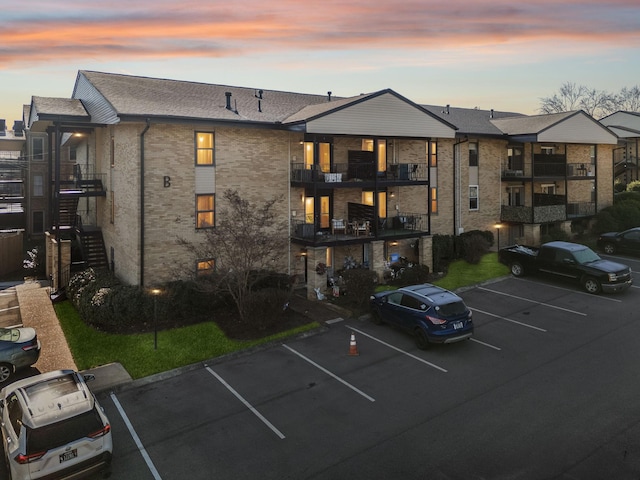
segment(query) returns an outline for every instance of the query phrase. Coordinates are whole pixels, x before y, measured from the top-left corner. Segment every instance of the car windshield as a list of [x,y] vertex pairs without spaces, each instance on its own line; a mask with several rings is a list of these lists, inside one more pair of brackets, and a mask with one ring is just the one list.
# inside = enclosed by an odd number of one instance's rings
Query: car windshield
[[458,301],[450,303],[441,305],[438,306],[438,311],[441,316],[446,317],[452,317],[461,315],[467,313],[467,308],[465,304],[461,301]]
[[9,341],[14,342],[18,340],[20,336],[20,331],[16,329],[14,329],[0,328],[0,341]]
[[573,252],[575,260],[579,264],[585,264],[600,260],[602,259],[592,250],[588,248],[587,248]]

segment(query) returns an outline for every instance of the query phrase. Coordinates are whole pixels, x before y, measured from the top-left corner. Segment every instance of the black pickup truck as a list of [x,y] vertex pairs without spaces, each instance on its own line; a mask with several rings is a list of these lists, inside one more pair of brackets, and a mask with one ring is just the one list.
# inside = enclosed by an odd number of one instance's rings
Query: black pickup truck
[[553,275],[557,277],[575,280],[589,293],[610,292],[619,292],[628,289],[632,283],[631,269],[626,265],[602,259],[588,247],[580,244],[558,241],[543,244],[540,248],[515,245],[499,249],[499,261],[509,266],[511,273],[515,276],[521,276],[527,273],[535,273],[539,272]]

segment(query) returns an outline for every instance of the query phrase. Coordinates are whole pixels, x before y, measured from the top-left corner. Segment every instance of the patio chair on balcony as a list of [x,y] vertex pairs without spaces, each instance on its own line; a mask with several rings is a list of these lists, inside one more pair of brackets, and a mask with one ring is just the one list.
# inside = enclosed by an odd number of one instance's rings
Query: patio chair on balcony
[[355,236],[364,235],[368,236],[370,232],[370,222],[368,221],[363,221],[361,222],[355,222],[354,229]]
[[332,219],[332,234],[334,234],[334,236],[336,232],[340,232],[344,234],[348,233],[346,232],[347,228],[344,219]]

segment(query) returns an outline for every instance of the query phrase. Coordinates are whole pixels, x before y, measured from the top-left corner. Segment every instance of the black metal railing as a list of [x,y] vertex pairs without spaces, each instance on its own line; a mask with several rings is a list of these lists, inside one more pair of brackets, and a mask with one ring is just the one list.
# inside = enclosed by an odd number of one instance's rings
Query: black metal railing
[[385,171],[378,171],[376,166],[351,163],[335,163],[323,171],[318,164],[310,168],[302,163],[291,163],[291,181],[310,183],[316,182],[325,183],[350,182],[357,182],[392,181],[397,182],[428,181],[428,167],[426,163],[408,163],[388,164]]

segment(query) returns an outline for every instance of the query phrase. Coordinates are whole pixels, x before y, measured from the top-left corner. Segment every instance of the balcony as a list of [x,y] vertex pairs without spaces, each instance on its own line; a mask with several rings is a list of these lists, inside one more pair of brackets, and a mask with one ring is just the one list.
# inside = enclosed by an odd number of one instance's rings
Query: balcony
[[566,197],[562,195],[534,194],[534,206],[524,206],[502,205],[501,210],[501,222],[508,222],[530,224],[547,223],[591,216],[595,215],[595,202],[580,202],[566,203]]
[[[533,163],[527,162],[512,163],[511,165],[503,165],[501,171],[501,177],[503,181],[519,180],[535,178],[542,179],[546,178],[561,179],[578,179],[586,177],[592,177],[596,174],[593,166],[589,163],[568,163],[556,160],[554,161],[545,160],[551,155],[541,155],[539,160],[537,160]],[[564,158],[564,155],[555,156]]]
[[342,245],[365,243],[374,240],[389,240],[407,238],[412,238],[429,234],[428,225],[428,215],[419,213],[399,212],[397,216],[370,220],[359,218],[340,219],[342,223],[330,221],[328,227],[323,228],[318,225],[297,219],[292,219],[290,237],[296,243],[307,245]]
[[387,164],[387,171],[377,171],[376,165],[354,162],[347,163],[334,163],[328,171],[321,171],[317,165],[312,168],[307,168],[304,163],[291,163],[291,181],[293,186],[298,186],[312,184],[323,184],[327,187],[358,187],[378,185],[428,185],[428,167],[426,163],[409,163]]

